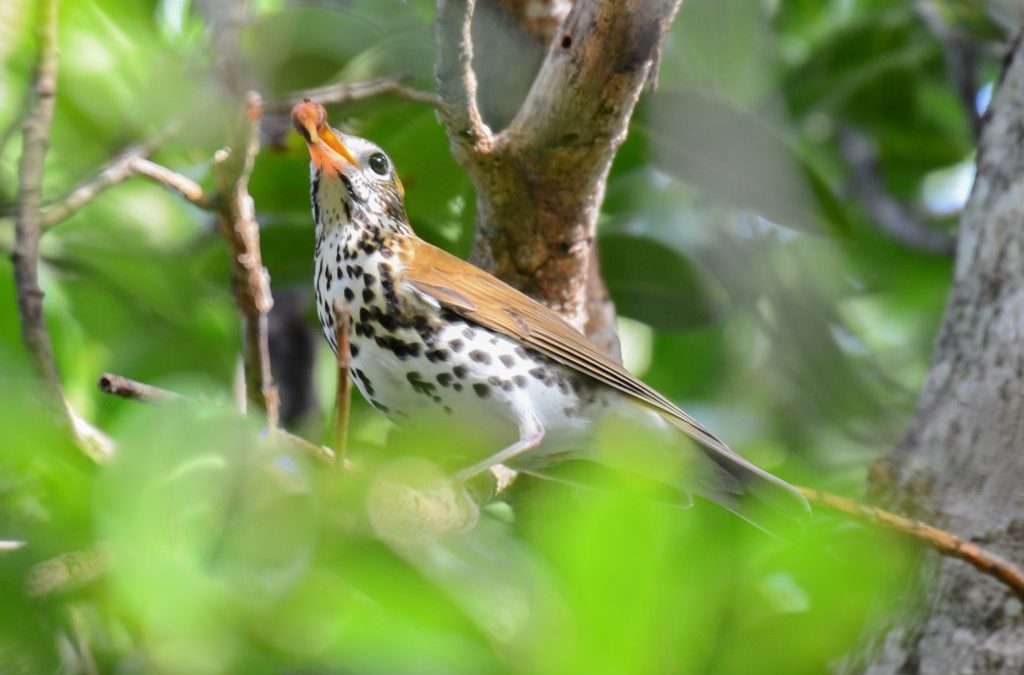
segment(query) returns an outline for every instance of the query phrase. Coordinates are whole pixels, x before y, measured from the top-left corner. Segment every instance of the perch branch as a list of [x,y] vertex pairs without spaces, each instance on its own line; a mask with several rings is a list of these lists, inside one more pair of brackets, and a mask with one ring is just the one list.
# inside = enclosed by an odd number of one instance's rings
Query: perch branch
[[243,317],[245,340],[245,378],[248,401],[266,413],[269,429],[276,430],[278,422],[278,397],[270,369],[268,329],[268,316],[273,304],[268,273],[262,262],[259,227],[256,220],[253,200],[248,191],[248,182],[259,147],[259,124],[261,105],[258,94],[248,93],[244,112],[232,129],[232,143],[215,154],[213,170],[217,187],[212,209],[217,213],[221,231],[227,241],[232,254],[233,272],[232,287],[238,308]]
[[438,0],[436,27],[439,50],[435,73],[438,92],[441,102],[440,115],[450,138],[459,152],[472,156],[486,153],[490,148],[493,138],[490,130],[482,119],[477,102],[477,83],[472,64],[473,50],[471,25],[476,0]]
[[351,317],[347,306],[340,301],[336,301],[333,307],[337,364],[337,384],[333,431],[333,447],[337,456],[343,460],[346,456],[351,398],[351,388],[349,375],[351,358],[348,335]]
[[37,30],[39,53],[34,85],[34,98],[30,105],[24,130],[22,155],[20,160],[14,247],[11,255],[17,292],[17,301],[21,322],[22,339],[37,372],[43,381],[54,408],[60,410],[66,422],[70,424],[51,341],[45,323],[42,304],[43,296],[38,280],[39,243],[43,227],[41,212],[41,187],[56,96],[58,56],[57,51],[57,0],[43,0],[40,4]]
[[946,556],[956,558],[966,562],[981,572],[996,579],[1010,588],[1020,599],[1024,601],[1024,572],[1005,559],[953,534],[918,520],[908,518],[840,496],[805,487],[797,487],[799,491],[812,503],[819,504],[844,515],[904,534]]

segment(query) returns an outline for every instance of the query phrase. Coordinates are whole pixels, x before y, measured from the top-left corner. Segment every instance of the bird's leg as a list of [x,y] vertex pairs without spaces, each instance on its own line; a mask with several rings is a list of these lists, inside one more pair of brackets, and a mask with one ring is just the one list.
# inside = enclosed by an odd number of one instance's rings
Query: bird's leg
[[487,470],[493,465],[506,463],[522,454],[538,447],[544,438],[545,432],[543,425],[532,413],[527,413],[527,417],[521,421],[519,431],[519,440],[485,459],[457,472],[453,477],[456,482],[464,483],[480,473]]

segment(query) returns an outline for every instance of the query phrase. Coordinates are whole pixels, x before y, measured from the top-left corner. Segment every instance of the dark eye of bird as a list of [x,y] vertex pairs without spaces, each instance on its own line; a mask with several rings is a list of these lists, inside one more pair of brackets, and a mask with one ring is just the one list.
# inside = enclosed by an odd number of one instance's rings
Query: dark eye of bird
[[371,169],[376,173],[383,176],[388,173],[388,161],[385,155],[381,153],[376,153],[371,155],[368,162]]

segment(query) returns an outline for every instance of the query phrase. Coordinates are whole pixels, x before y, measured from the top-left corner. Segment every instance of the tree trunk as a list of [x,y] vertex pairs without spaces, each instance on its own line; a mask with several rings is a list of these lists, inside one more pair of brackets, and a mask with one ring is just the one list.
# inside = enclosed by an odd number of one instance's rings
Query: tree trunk
[[[1015,562],[1024,561],[1024,49],[1019,38],[1014,44],[980,141],[975,186],[961,220],[954,282],[929,373],[913,422],[899,446],[875,467],[870,485],[879,499],[893,503],[897,510],[913,511]],[[923,608],[917,608],[910,621],[889,631],[872,663],[855,671],[877,675],[893,673],[1024,673],[1024,610],[1020,601],[1009,595],[1005,587],[955,560],[928,560],[920,572]]]

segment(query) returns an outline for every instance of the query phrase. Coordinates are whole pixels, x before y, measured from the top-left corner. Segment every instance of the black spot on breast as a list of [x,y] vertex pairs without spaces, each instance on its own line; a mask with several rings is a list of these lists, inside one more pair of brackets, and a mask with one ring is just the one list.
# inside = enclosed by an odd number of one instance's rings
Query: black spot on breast
[[486,398],[490,393],[488,385],[481,383],[477,383],[473,385],[473,389],[480,398]]
[[464,342],[460,339],[456,338],[448,342],[449,347],[456,353],[460,352],[464,346]]
[[490,355],[485,352],[481,350],[474,350],[469,352],[469,356],[473,361],[484,364],[488,364],[492,361]]
[[344,290],[344,295],[347,301],[351,302],[354,298],[354,293],[352,289],[347,286]]
[[511,356],[506,354],[499,355],[499,361],[507,367],[511,368],[514,364],[514,360]]
[[431,349],[426,352],[425,355],[430,362],[436,362],[443,361],[447,360],[449,354],[447,350],[443,349]]
[[368,273],[364,273],[363,277],[364,285],[369,286],[373,285],[376,281],[376,277],[372,274]]
[[453,414],[453,410],[450,406],[445,405],[443,408],[444,412],[449,415]]
[[423,380],[421,375],[417,371],[413,371],[406,374],[406,378],[417,393],[425,395],[432,396],[437,386]]
[[473,339],[475,335],[475,331],[468,327],[463,330],[462,335],[467,339]]
[[[340,264],[341,260],[341,251],[340,247],[336,249],[336,253],[335,262]],[[340,279],[341,277],[341,273],[339,270],[338,275]]]
[[453,384],[453,389],[457,392],[461,392],[463,389],[463,384],[457,382]]
[[375,295],[373,291],[369,288],[364,288],[362,292],[362,298],[364,302],[369,303],[374,299]]
[[528,382],[526,377],[522,375],[515,375],[512,379],[517,386],[521,388],[525,388],[527,386]]
[[362,384],[364,390],[368,397],[373,397],[375,393],[371,382],[362,370],[355,368],[351,370],[353,374]]
[[439,384],[444,387],[448,387],[453,379],[452,375],[448,373],[441,373],[436,376],[436,378]]
[[467,367],[463,365],[456,365],[453,369],[453,373],[456,377],[460,379],[464,379],[468,371]]
[[548,378],[548,372],[546,368],[540,367],[535,367],[528,371],[530,375],[542,382],[546,382]]
[[350,342],[349,347],[350,356],[354,357],[358,356],[359,351],[359,347],[355,344]]

